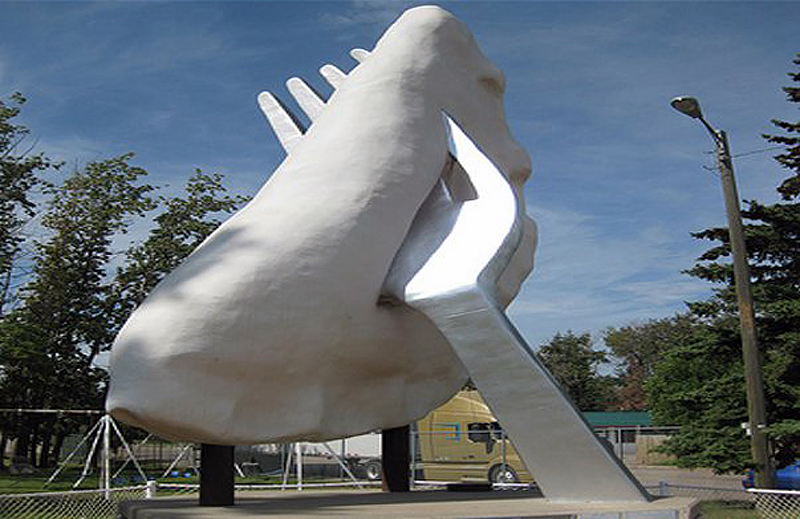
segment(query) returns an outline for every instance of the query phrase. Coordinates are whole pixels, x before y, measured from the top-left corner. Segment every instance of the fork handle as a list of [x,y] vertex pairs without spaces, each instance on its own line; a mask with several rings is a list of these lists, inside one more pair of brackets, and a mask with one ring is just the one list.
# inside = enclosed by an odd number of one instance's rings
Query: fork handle
[[555,501],[623,501],[646,502],[650,497],[637,480],[607,447],[602,444],[584,419],[506,316],[476,284],[459,292],[439,295],[428,299],[407,302],[430,318],[447,339],[490,408],[507,432],[520,456],[546,497]]

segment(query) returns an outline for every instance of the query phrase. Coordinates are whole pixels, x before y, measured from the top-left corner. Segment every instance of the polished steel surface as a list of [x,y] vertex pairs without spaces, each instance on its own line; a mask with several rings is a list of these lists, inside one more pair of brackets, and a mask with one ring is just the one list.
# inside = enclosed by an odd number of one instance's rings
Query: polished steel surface
[[599,440],[496,303],[496,282],[519,243],[521,219],[515,197],[507,180],[452,119],[443,114],[452,160],[444,178],[463,177],[474,191],[469,197],[460,196],[451,187],[455,182],[440,181],[421,208],[403,245],[396,256],[384,290],[429,317],[449,341],[487,403],[506,431],[546,497],[551,500],[576,502],[647,501],[650,497],[622,464]]

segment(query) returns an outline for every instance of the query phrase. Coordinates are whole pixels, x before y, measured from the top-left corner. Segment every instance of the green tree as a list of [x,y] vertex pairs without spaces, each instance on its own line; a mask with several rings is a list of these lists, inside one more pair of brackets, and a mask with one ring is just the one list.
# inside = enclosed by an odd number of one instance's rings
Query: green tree
[[714,325],[701,325],[693,327],[684,341],[666,351],[645,383],[648,405],[655,424],[682,427],[664,444],[667,451],[676,456],[679,466],[691,468],[710,467],[717,472],[740,472],[748,466],[749,444],[740,425],[747,420],[747,414],[741,346],[736,319],[729,319],[725,323],[719,322]]
[[[149,195],[153,187],[137,183],[147,172],[130,164],[131,153],[113,159],[90,163],[74,173],[58,188],[54,188],[41,224],[48,232],[47,237],[37,242],[32,279],[22,292],[23,305],[12,313],[4,324],[0,347],[6,366],[1,388],[13,407],[42,408],[98,408],[102,406],[104,371],[94,365],[95,357],[112,341],[106,311],[111,288],[106,271],[113,254],[111,247],[113,238],[128,229],[131,216],[142,216],[155,206]],[[42,432],[40,416],[24,415],[14,433],[18,440],[15,457],[29,456],[32,463],[39,465],[46,461],[46,452],[37,461],[35,446],[41,442],[49,442],[49,433]]]
[[[772,124],[786,133],[762,135],[769,142],[785,146],[784,152],[774,157],[782,166],[790,171],[791,176],[782,182],[778,190],[785,200],[793,200],[800,196],[800,122],[793,122],[778,120],[772,120]],[[800,87],[794,86],[783,87],[789,101],[795,103],[800,102]],[[794,81],[800,83],[800,72],[791,72],[787,74]],[[793,61],[795,65],[800,66],[800,53]]]
[[31,198],[31,191],[43,184],[41,174],[51,168],[57,169],[60,165],[53,162],[42,153],[32,154],[32,146],[24,146],[30,132],[28,128],[15,122],[26,100],[19,92],[11,95],[7,101],[0,99],[0,318],[4,315],[8,303],[12,298],[12,271],[24,238],[20,232],[21,228],[34,213],[36,205]]
[[[727,228],[713,228],[694,234],[699,238],[720,243],[702,255],[689,274],[719,284],[710,300],[690,304],[690,309],[710,326],[686,348],[673,351],[663,365],[659,364],[648,384],[648,392],[656,420],[686,426],[666,445],[684,466],[710,466],[719,471],[739,471],[749,465],[749,442],[739,423],[746,421],[746,402],[734,285]],[[775,158],[792,174],[777,187],[784,202],[767,205],[750,200],[742,216],[748,220],[745,233],[753,284],[759,345],[762,352],[769,428],[777,462],[782,465],[800,455],[800,358],[800,179],[800,123],[773,121],[785,134],[764,136],[769,142],[783,144],[786,150]],[[785,87],[789,102],[800,102],[800,88]],[[790,78],[800,82],[800,73],[790,73]],[[685,360],[684,369],[680,369],[681,360]],[[800,65],[800,54],[794,63]]]
[[607,329],[604,335],[604,342],[618,362],[617,375],[619,382],[617,393],[616,408],[623,410],[644,410],[648,409],[644,383],[652,374],[655,366],[663,357],[665,353],[676,347],[686,344],[693,334],[693,330],[698,324],[691,315],[679,314],[672,317],[649,320],[643,323]]
[[[18,123],[17,119],[26,100],[19,92],[13,94],[6,100],[0,99],[0,329],[0,335],[6,334],[6,328],[15,326],[15,319],[7,319],[8,308],[16,302],[15,272],[22,255],[25,238],[22,227],[35,215],[36,205],[32,196],[40,188],[46,185],[41,176],[49,169],[58,169],[61,164],[54,163],[42,153],[32,153],[34,145],[27,143],[31,131],[25,126]],[[10,364],[17,362],[22,351],[11,352],[0,349],[0,407],[11,407],[12,399],[7,379],[19,376]],[[0,453],[5,453],[8,438],[7,431],[18,422],[18,418],[3,413],[0,417]],[[0,470],[4,466],[0,456]]]
[[571,330],[564,334],[558,333],[547,343],[542,345],[538,353],[540,359],[578,408],[583,411],[594,411],[607,409],[613,398],[613,378],[599,375],[598,370],[599,366],[608,361],[606,353],[592,349],[592,340],[588,333],[575,335]]
[[241,196],[230,196],[222,183],[223,176],[217,173],[208,175],[197,169],[187,182],[185,188],[185,196],[159,197],[163,210],[155,219],[156,226],[144,242],[133,247],[128,251],[126,264],[118,270],[114,286],[113,313],[117,327],[122,325],[134,308],[139,305],[160,280],[176,267],[221,223],[220,216],[231,213],[248,199]]

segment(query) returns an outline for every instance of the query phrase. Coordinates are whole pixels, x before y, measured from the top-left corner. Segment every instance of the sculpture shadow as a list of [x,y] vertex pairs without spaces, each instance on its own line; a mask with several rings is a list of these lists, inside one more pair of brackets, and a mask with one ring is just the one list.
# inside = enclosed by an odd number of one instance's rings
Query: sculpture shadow
[[[253,517],[277,515],[294,515],[301,516],[314,513],[337,513],[345,516],[354,512],[354,508],[365,508],[358,514],[367,517],[372,512],[368,508],[373,506],[414,505],[460,503],[469,507],[469,502],[488,501],[496,501],[499,505],[505,501],[524,499],[543,499],[542,493],[535,487],[529,490],[482,492],[417,491],[403,493],[384,493],[380,492],[320,494],[296,493],[273,493],[269,496],[251,497],[238,497],[235,506],[220,508],[220,517]],[[175,511],[175,517],[181,517],[190,510],[210,510],[206,507],[199,507],[196,499],[162,499],[123,502],[119,505],[123,519],[140,519],[154,517],[157,511],[165,511],[165,517],[169,517],[169,511]]]

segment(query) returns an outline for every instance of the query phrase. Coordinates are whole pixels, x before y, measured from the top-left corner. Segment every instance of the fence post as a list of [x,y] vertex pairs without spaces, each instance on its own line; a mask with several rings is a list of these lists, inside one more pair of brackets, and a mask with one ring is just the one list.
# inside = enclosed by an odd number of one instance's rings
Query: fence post
[[105,490],[104,494],[107,501],[110,497],[110,431],[111,427],[110,416],[109,414],[105,414],[102,419],[103,421],[103,439],[102,452],[101,483],[101,488]]
[[296,487],[298,491],[303,490],[303,453],[302,446],[300,442],[295,442],[295,455],[296,471],[297,485]]
[[659,496],[668,496],[668,483],[665,481],[660,481],[659,484]]
[[152,499],[156,497],[157,489],[157,480],[148,480],[146,483],[145,495],[145,499]]

